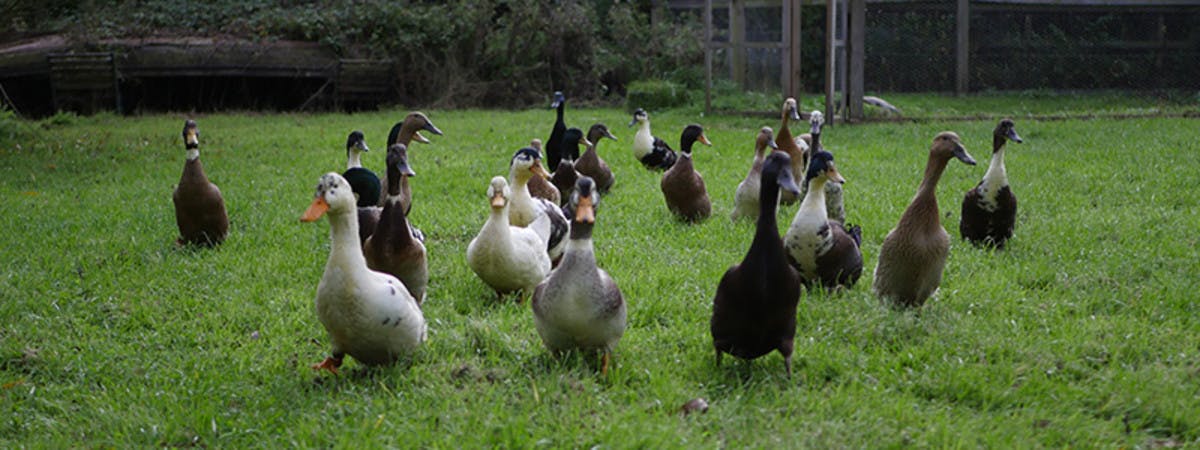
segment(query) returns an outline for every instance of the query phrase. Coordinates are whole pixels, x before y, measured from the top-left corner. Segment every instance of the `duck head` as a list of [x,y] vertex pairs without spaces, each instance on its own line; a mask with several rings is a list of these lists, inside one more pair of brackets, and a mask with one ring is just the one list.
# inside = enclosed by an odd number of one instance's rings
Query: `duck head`
[[944,160],[948,160],[952,157],[958,159],[964,163],[970,165],[976,165],[975,159],[970,155],[962,144],[960,138],[956,133],[950,131],[946,131],[938,134],[934,139],[930,150],[931,155]]
[[530,147],[526,147],[519,150],[515,153],[510,162],[510,172],[513,174],[514,178],[527,179],[534,175],[549,179],[550,177],[541,164],[541,156],[539,152]]
[[761,154],[768,148],[777,150],[778,146],[775,142],[773,135],[773,128],[765,126],[760,129],[760,130],[756,138],[756,143],[755,148],[756,154]]
[[680,139],[681,147],[681,151],[690,155],[693,144],[698,141],[706,145],[712,145],[705,135],[702,126],[695,124],[690,124],[684,128]]
[[511,195],[511,191],[506,179],[501,176],[496,176],[491,181],[487,191],[487,195],[490,200],[490,205],[493,210],[501,210],[505,208]]
[[199,133],[197,123],[191,119],[185,121],[182,133],[181,132],[185,145],[185,149],[190,150],[196,150],[199,146]]
[[592,178],[583,176],[576,181],[574,190],[569,201],[569,210],[573,212],[573,227],[576,223],[589,224],[595,223],[595,209],[598,205],[600,200],[600,195]]
[[557,108],[561,106],[565,102],[565,98],[564,94],[560,91],[556,91],[554,94],[554,99],[549,108]]
[[834,162],[834,158],[832,154],[826,151],[817,151],[810,159],[805,178],[806,183],[816,179],[835,182],[841,184],[845,183],[845,179],[837,172]]
[[797,101],[793,98],[789,97],[784,101],[782,109],[782,117],[785,122],[789,119],[794,120],[800,120],[801,118],[798,111]]
[[400,141],[401,136],[411,136],[411,140],[426,144],[432,142],[420,134],[421,129],[440,136],[443,135],[442,131],[435,126],[433,124],[426,115],[421,112],[414,112],[409,113],[404,119],[394,125],[390,131],[387,142],[389,146]]
[[364,152],[369,151],[369,149],[365,142],[365,137],[363,132],[359,130],[353,130],[348,136],[346,144],[347,153],[349,154],[353,151],[358,152]]
[[390,181],[393,175],[392,171],[395,170],[397,175],[412,177],[416,176],[416,174],[409,165],[407,159],[407,147],[403,144],[397,143],[392,145],[388,148],[388,152],[386,160],[388,167],[388,176]]
[[648,114],[643,108],[639,108],[634,111],[632,121],[627,125],[631,127],[637,124],[648,121]]
[[356,198],[348,182],[340,175],[335,172],[330,172],[320,178],[313,201],[301,217],[301,222],[313,222],[328,212],[330,214],[344,214],[356,210]]
[[1019,143],[1023,143],[1022,138],[1016,133],[1014,123],[1011,119],[1005,118],[1000,121],[994,130],[994,147],[998,149],[1003,145],[1006,140],[1010,140]]
[[597,123],[591,126],[587,134],[587,139],[590,143],[589,146],[595,145],[601,138],[608,138],[617,142],[617,138],[613,135],[605,124],[601,123]]
[[542,150],[543,145],[543,141],[541,139],[535,138],[533,139],[532,139],[529,146],[540,154]]
[[810,121],[810,132],[814,137],[820,135],[821,131],[824,121],[823,113],[817,110],[815,110],[810,113],[809,123]]
[[573,127],[566,130],[563,135],[563,144],[568,148],[575,146],[576,148],[581,145],[587,147],[591,147],[594,142],[584,137],[582,130]]
[[[764,163],[762,171],[762,180],[765,182],[773,182],[781,189],[799,195],[801,189],[796,185],[791,168],[791,158],[786,152],[771,152]],[[765,188],[767,183],[763,183]]]

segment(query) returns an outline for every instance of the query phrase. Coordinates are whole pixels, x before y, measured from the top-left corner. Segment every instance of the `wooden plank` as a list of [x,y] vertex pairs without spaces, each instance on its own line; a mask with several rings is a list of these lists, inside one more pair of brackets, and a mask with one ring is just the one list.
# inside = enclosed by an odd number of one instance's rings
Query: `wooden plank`
[[849,59],[848,63],[849,69],[847,90],[848,114],[850,121],[858,121],[864,118],[863,104],[864,88],[865,36],[866,23],[865,18],[865,0],[850,0],[849,9],[849,20],[848,49]]
[[736,84],[745,87],[746,79],[745,74],[746,66],[745,35],[745,19],[744,6],[742,0],[734,0],[730,2],[730,9],[729,13],[730,21],[730,33],[729,40],[732,48],[730,65],[731,77]]
[[957,95],[964,95],[968,93],[969,69],[969,39],[970,9],[969,0],[957,0],[956,23],[956,79],[955,90]]
[[713,54],[714,48],[712,47],[713,31],[713,0],[705,0],[704,11],[705,41],[705,60],[706,74],[705,109],[706,113],[711,113],[712,107],[713,71]]
[[835,110],[836,60],[835,56],[836,44],[836,37],[835,33],[837,13],[838,15],[837,0],[831,0],[826,3],[826,19],[825,48],[826,52],[825,69],[825,114],[827,123],[832,125],[835,120]]

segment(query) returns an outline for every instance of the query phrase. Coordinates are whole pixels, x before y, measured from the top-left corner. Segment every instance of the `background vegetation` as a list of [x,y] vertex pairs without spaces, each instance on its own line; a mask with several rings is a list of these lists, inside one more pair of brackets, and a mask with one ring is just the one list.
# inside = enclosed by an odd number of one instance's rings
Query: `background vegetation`
[[[838,296],[814,291],[801,297],[794,378],[784,378],[779,355],[714,367],[707,323],[718,276],[744,256],[754,225],[727,221],[733,190],[749,166],[754,135],[761,125],[779,126],[776,117],[702,116],[697,110],[651,111],[655,133],[672,142],[686,123],[702,123],[714,145],[695,152],[715,205],[715,217],[694,227],[671,220],[658,192],[658,174],[644,170],[629,154],[628,114],[615,109],[567,109],[570,126],[607,122],[621,139],[599,148],[616,173],[617,185],[600,206],[595,238],[599,261],[617,280],[629,301],[630,321],[613,373],[601,378],[584,357],[551,358],[537,337],[528,306],[497,300],[464,264],[465,247],[485,220],[487,179],[503,172],[514,149],[549,133],[554,114],[545,108],[518,112],[426,110],[446,135],[413,150],[415,204],[412,220],[428,235],[432,289],[424,311],[430,323],[430,341],[412,360],[368,372],[352,361],[342,377],[315,374],[307,367],[328,353],[328,339],[316,319],[311,302],[328,252],[328,222],[298,223],[320,174],[345,168],[344,135],[362,128],[373,148],[406,109],[357,114],[200,114],[204,164],[229,204],[233,234],[219,250],[177,249],[170,196],[184,160],[179,132],[185,113],[135,117],[59,115],[40,122],[17,122],[15,138],[0,140],[0,237],[0,447],[134,447],[167,446],[276,447],[901,447],[1156,447],[1200,444],[1200,314],[1195,169],[1200,163],[1200,128],[1194,118],[1155,118],[1037,121],[1029,116],[1054,114],[1065,99],[1035,96],[979,98],[980,112],[1013,112],[1025,144],[1012,146],[1006,161],[1021,207],[1017,236],[1007,251],[993,253],[955,242],[940,294],[918,313],[894,311],[880,305],[868,290],[880,243],[914,193],[933,134],[956,129],[981,166],[950,165],[938,189],[946,228],[955,237],[960,195],[982,176],[989,153],[991,120],[831,126],[824,139],[845,178],[849,218],[864,226],[866,273],[857,287]],[[1155,107],[1135,98],[1111,98],[1073,104],[1078,111]],[[967,108],[961,99],[930,97],[907,101],[937,111]],[[709,401],[708,413],[682,416],[679,406],[697,396]],[[383,156],[371,152],[365,164],[378,170]],[[790,221],[792,206],[780,212],[781,227]]]

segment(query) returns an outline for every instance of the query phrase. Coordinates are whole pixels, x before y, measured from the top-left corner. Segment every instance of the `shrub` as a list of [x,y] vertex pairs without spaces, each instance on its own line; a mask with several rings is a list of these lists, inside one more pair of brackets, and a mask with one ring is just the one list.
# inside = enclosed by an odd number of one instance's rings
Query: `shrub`
[[665,80],[638,81],[630,84],[626,101],[627,108],[632,111],[637,108],[643,108],[649,110],[660,110],[680,106],[686,104],[688,100],[688,91],[686,87],[678,83]]

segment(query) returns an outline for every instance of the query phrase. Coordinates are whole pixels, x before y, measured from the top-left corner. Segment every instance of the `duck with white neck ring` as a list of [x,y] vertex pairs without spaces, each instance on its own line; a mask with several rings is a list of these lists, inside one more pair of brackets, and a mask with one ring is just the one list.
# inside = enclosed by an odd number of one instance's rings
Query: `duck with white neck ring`
[[375,173],[363,167],[361,161],[361,153],[369,151],[362,131],[355,130],[350,133],[346,141],[347,164],[347,170],[341,174],[351,185],[354,193],[358,196],[356,203],[359,207],[376,206],[379,202],[382,183]]
[[699,222],[708,218],[711,214],[711,204],[703,178],[700,173],[695,170],[692,157],[692,147],[697,141],[708,146],[712,145],[705,135],[703,129],[700,125],[692,124],[685,127],[681,135],[681,154],[677,162],[663,174],[660,184],[668,208],[677,218],[689,222]]
[[200,162],[199,135],[198,127],[195,121],[190,119],[185,122],[182,134],[187,152],[186,161],[179,183],[173,193],[173,201],[180,236],[176,242],[180,245],[216,246],[223,242],[228,233],[229,223],[227,213],[219,187],[209,181]]
[[1002,248],[1013,235],[1016,220],[1017,200],[1009,185],[1004,160],[1005,145],[1007,141],[1023,143],[1021,137],[1016,133],[1013,121],[1006,118],[999,122],[993,132],[993,154],[988,170],[980,183],[965,194],[962,204],[960,222],[960,234],[962,238],[977,245]]
[[600,200],[599,190],[591,178],[585,176],[578,180],[567,207],[572,211],[572,222],[569,241],[562,262],[534,291],[532,302],[536,328],[545,346],[556,354],[573,349],[601,352],[601,374],[607,373],[612,353],[626,328],[626,307],[621,291],[606,271],[597,267],[592,238],[592,232],[595,222],[595,209]]
[[324,215],[329,217],[331,241],[329,257],[317,289],[315,305],[318,318],[330,336],[332,348],[331,356],[312,367],[317,370],[327,370],[336,374],[346,354],[367,365],[391,364],[401,356],[413,354],[426,339],[426,323],[418,304],[404,284],[394,276],[369,269],[357,238],[357,219],[355,197],[348,182],[337,173],[328,173],[320,178],[313,202],[301,217],[302,222],[314,222]]

